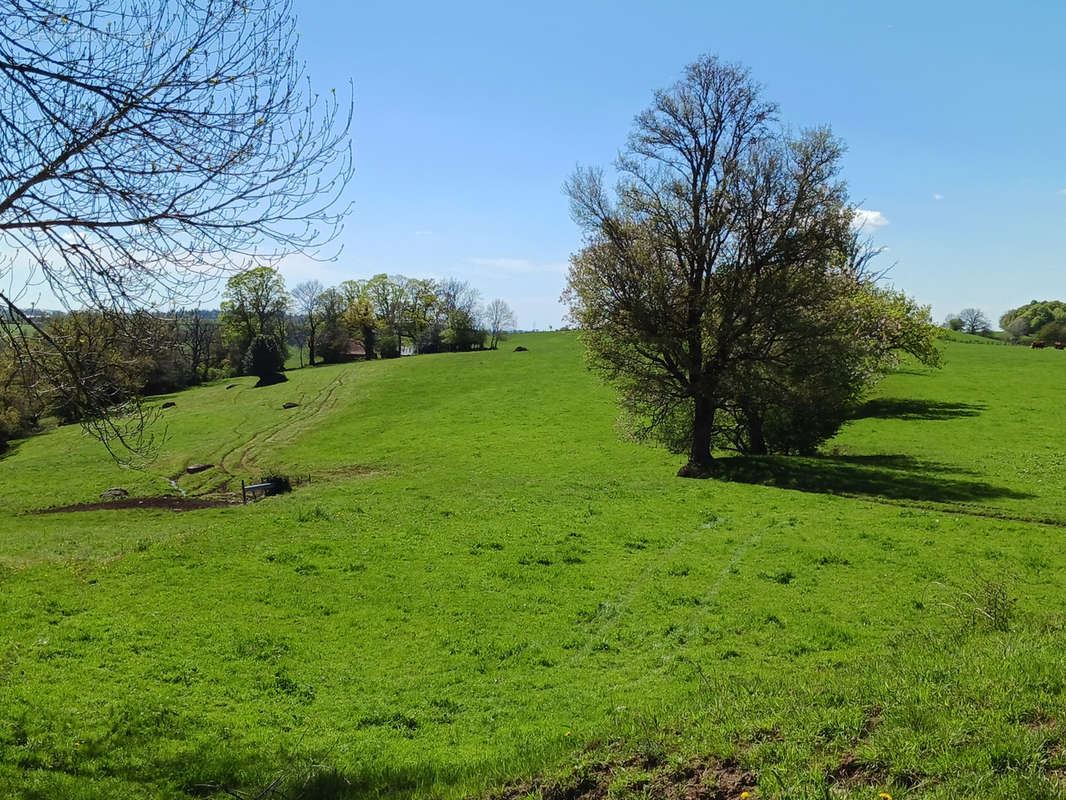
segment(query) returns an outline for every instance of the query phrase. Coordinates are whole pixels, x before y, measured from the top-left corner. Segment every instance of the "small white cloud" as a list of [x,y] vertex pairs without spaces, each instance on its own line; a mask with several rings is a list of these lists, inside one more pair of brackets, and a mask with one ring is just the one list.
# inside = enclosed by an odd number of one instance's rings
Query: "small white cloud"
[[933,200],[940,201],[944,199],[944,195],[937,193],[936,192],[933,196]]
[[874,229],[883,227],[889,224],[889,220],[882,212],[873,210],[861,209],[856,209],[853,216],[852,223],[852,227],[857,229],[868,228]]
[[1062,188],[1064,189],[1059,190],[1058,194],[1062,195],[1066,195],[1066,188]]

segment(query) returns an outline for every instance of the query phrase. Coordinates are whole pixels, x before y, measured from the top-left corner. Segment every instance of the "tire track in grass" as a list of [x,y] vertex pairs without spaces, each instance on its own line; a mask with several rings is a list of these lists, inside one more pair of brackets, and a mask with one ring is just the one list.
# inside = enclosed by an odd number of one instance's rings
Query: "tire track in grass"
[[[660,580],[672,557],[689,545],[696,536],[707,531],[708,525],[698,525],[677,540],[670,548],[653,559],[636,578],[621,588],[616,601],[611,607],[615,612],[607,616],[590,630],[584,644],[572,651],[569,657],[558,663],[558,667],[572,672],[580,667],[582,661],[586,664],[598,644],[619,624],[623,614],[629,609],[640,594],[645,591],[653,580]],[[710,600],[718,596],[726,584],[735,567],[742,562],[774,524],[770,523],[755,530],[726,552],[728,557],[703,596]],[[628,679],[624,687],[626,691],[631,691],[660,675],[661,669],[647,668],[640,676]],[[486,677],[481,683],[481,692],[495,696],[499,691],[499,676]],[[686,625],[691,627],[695,616],[707,613],[705,608],[689,614]],[[644,649],[641,654],[647,654],[648,650]]]
[[[304,431],[334,409],[338,403],[338,390],[344,386],[346,376],[342,371],[319,389],[310,394],[303,391],[296,394],[300,409],[285,410],[296,412],[283,415],[280,419],[264,427],[245,433],[251,423],[251,419],[242,420],[233,430],[235,436],[216,459],[218,469],[225,477],[210,484],[205,483],[191,487],[188,491],[200,494],[210,494],[226,491],[231,481],[242,472],[246,473],[254,470],[255,460],[254,451],[264,444],[275,440],[278,435],[284,432],[293,437]],[[239,397],[233,397],[233,403],[240,403]]]
[[[304,393],[298,393],[299,409],[295,414],[286,416],[275,423],[259,430],[227,455],[231,455],[239,450],[240,456],[235,467],[245,472],[250,472],[254,467],[255,458],[252,452],[273,439],[280,433],[285,432],[293,436],[304,431],[313,423],[333,409],[336,405],[335,394],[337,389],[344,385],[344,374],[340,373],[308,399]],[[224,470],[233,478],[237,475],[225,466],[225,456],[222,461]]]
[[[570,663],[590,654],[597,643],[601,641],[657,573],[661,573],[666,563],[680,550],[689,543],[697,533],[707,530],[707,526],[701,525],[679,540],[668,550],[661,554],[643,570],[641,574],[629,585],[628,589],[614,607],[616,612],[606,619],[595,629],[590,632],[588,639],[580,651],[571,657]],[[729,553],[728,559],[705,594],[706,600],[711,600],[718,596],[725,582],[732,571],[758,543],[771,526],[767,526],[755,531],[737,544]]]

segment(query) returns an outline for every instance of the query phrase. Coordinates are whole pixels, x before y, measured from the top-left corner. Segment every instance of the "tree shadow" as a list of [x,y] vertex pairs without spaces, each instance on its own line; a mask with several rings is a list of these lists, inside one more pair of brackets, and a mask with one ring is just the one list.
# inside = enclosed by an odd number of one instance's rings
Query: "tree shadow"
[[895,500],[953,503],[971,503],[996,499],[1032,499],[1034,495],[998,486],[982,481],[952,477],[961,474],[975,475],[955,467],[902,455],[877,456],[794,457],[776,456],[738,456],[719,460],[716,465],[719,477],[726,480],[817,493],[858,495]]
[[0,461],[2,461],[13,456],[21,447],[27,437],[26,437],[6,442],[0,442]]
[[869,418],[914,420],[946,420],[956,418],[977,416],[987,408],[984,404],[977,404],[953,402],[944,402],[906,398],[876,398],[868,401],[858,408],[851,418],[855,420]]

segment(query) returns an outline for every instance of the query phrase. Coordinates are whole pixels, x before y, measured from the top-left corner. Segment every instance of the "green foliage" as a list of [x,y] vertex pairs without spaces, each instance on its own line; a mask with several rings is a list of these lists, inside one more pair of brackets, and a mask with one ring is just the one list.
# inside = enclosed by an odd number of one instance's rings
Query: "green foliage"
[[484,347],[486,338],[486,331],[480,327],[472,314],[464,309],[455,309],[447,316],[447,324],[441,336],[442,342],[448,349],[454,352],[469,351],[473,349],[480,349]]
[[901,356],[910,356],[926,366],[939,366],[941,358],[937,343],[938,329],[932,324],[928,306],[921,306],[901,292],[868,282],[848,283],[832,305],[826,306],[819,317],[808,321],[805,335],[783,340],[780,355],[772,360],[742,365],[729,379],[722,416],[717,422],[717,435],[720,445],[744,453],[811,454],[821,443],[833,436],[852,415],[860,401],[886,373],[898,365]]
[[1060,318],[1054,319],[1039,327],[1032,335],[1034,339],[1044,341],[1048,343],[1059,342],[1066,342],[1066,316]]
[[246,353],[256,336],[270,336],[278,341],[279,348],[284,349],[286,337],[285,320],[290,301],[282,275],[272,268],[264,266],[251,269],[233,276],[227,281],[221,305],[220,321],[223,340],[230,349],[230,358],[233,363],[242,363]]
[[999,322],[1002,329],[1007,331],[1009,325],[1015,320],[1024,319],[1029,331],[1037,331],[1050,323],[1054,321],[1066,319],[1066,302],[1060,301],[1040,301],[1034,300],[1027,304],[1005,312],[1000,318]]
[[271,335],[264,335],[260,334],[253,338],[245,353],[242,363],[242,370],[244,374],[253,375],[266,382],[276,378],[284,368],[286,355],[276,337]]

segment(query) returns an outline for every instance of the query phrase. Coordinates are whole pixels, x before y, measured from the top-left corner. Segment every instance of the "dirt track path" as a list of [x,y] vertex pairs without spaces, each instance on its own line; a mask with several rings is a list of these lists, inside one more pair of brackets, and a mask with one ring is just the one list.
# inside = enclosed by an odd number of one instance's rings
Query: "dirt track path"
[[[236,427],[228,443],[223,443],[221,453],[213,457],[215,472],[200,483],[184,487],[187,492],[198,495],[223,493],[230,490],[230,483],[239,476],[247,476],[256,470],[258,453],[265,444],[279,444],[294,440],[318,423],[337,406],[348,376],[347,372],[341,372],[319,390],[310,393],[302,391],[296,394],[292,402],[299,403],[295,409],[278,409],[278,418],[264,425],[261,418],[250,417]],[[181,473],[173,478],[176,482],[187,475]],[[239,404],[242,395],[237,395],[232,401]]]

